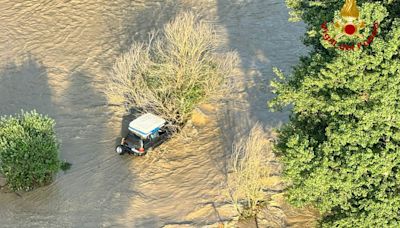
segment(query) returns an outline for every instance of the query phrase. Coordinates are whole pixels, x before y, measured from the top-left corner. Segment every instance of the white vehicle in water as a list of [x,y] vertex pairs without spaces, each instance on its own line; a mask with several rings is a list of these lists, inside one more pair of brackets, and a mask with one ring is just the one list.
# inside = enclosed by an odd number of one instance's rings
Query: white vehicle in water
[[165,127],[166,121],[162,118],[150,113],[142,115],[129,123],[129,131],[128,135],[121,140],[121,144],[116,147],[115,151],[121,155],[127,153],[140,156],[146,154],[149,149],[156,147],[168,139],[168,135]]

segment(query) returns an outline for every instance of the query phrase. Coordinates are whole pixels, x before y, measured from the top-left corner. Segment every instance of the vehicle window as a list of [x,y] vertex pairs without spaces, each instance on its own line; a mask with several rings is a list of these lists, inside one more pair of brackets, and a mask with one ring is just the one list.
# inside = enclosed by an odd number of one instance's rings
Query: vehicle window
[[130,133],[129,132],[127,138],[129,138],[131,140],[139,140],[140,138],[134,134]]
[[149,138],[142,141],[144,142],[142,143],[146,144],[150,143],[151,140]]
[[153,139],[157,138],[159,136],[159,132],[158,131],[150,135],[150,138]]
[[129,133],[126,138],[125,141],[129,146],[133,147],[138,148],[142,147],[142,143],[140,138],[134,134],[130,133]]

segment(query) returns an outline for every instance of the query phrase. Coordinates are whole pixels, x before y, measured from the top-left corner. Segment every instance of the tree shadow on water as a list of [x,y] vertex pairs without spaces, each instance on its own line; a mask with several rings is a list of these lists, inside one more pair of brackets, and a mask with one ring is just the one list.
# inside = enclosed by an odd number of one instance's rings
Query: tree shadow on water
[[[113,35],[115,40],[119,43],[119,51],[120,53],[128,51],[134,41],[143,42],[148,41],[150,32],[162,29],[167,22],[174,18],[177,13],[182,9],[182,4],[177,0],[165,0],[167,1],[154,2],[150,2],[143,5],[139,5],[133,1],[126,2],[126,5],[121,5],[121,19],[117,21],[115,18],[105,18],[105,23],[109,24],[109,33]],[[119,26],[115,26],[116,23]]]
[[20,113],[21,109],[28,111],[35,109],[40,113],[54,116],[54,109],[52,101],[52,92],[48,84],[48,75],[46,67],[41,64],[33,55],[27,55],[21,63],[11,62],[3,66],[0,70],[0,115],[11,115],[16,113]]
[[[19,113],[21,109],[28,110],[36,109],[40,113],[48,115],[56,120],[56,127],[57,135],[61,142],[60,154],[62,158],[73,164],[71,169],[64,173],[60,171],[59,174],[51,184],[20,195],[0,193],[0,204],[5,206],[0,208],[0,219],[5,227],[23,227],[28,224],[40,227],[54,226],[71,227],[97,227],[104,225],[118,223],[118,220],[130,206],[130,199],[136,195],[135,188],[135,176],[129,169],[131,159],[118,156],[114,153],[114,136],[110,130],[108,123],[111,118],[108,114],[105,97],[94,86],[94,76],[82,70],[74,71],[68,75],[68,80],[61,82],[54,89],[48,84],[48,69],[32,56],[28,56],[22,63],[13,62],[5,65],[0,72],[0,115],[6,115]],[[56,96],[53,90],[58,90]],[[55,75],[54,81],[59,77]]]
[[279,126],[288,120],[288,112],[271,112],[267,106],[267,102],[275,96],[271,93],[270,81],[276,77],[272,70],[274,66],[282,69],[284,73],[288,73],[291,69],[298,61],[300,56],[306,54],[306,49],[302,44],[300,39],[305,31],[305,27],[303,23],[294,23],[288,22],[288,11],[285,5],[284,1],[270,0],[249,0],[245,1],[233,0],[217,0],[218,14],[218,20],[220,24],[226,28],[228,39],[227,44],[229,48],[238,51],[240,63],[240,68],[243,75],[242,81],[243,87],[234,92],[240,97],[227,102],[227,106],[222,118],[221,125],[225,132],[230,132],[225,137],[226,144],[231,145],[236,140],[241,138],[241,136],[247,134],[256,122],[261,122],[266,129],[274,128]]
[[68,157],[72,158],[73,166],[68,176],[64,177],[62,185],[65,191],[65,199],[73,203],[67,209],[67,215],[75,226],[94,227],[112,225],[119,222],[121,216],[130,206],[130,199],[135,197],[135,175],[129,168],[131,161],[128,157],[121,157],[114,152],[116,135],[110,122],[113,118],[110,114],[104,94],[93,86],[95,76],[83,70],[77,70],[70,73],[70,79],[68,87],[62,98],[62,103],[65,108],[58,111],[62,131],[66,133],[63,142],[63,148]]
[[[0,67],[0,116],[19,114],[22,110],[27,111],[36,110],[37,112],[54,118],[56,114],[52,98],[53,94],[48,82],[48,72],[46,67],[37,59],[32,54],[27,54],[20,59],[8,63]],[[0,220],[5,227],[8,224],[15,226],[26,224],[22,220],[36,211],[36,202],[29,200],[28,196],[33,194],[31,192],[22,194],[10,194],[0,193],[0,203],[3,207],[0,207]],[[52,196],[43,195],[43,202],[48,202],[57,198],[59,193],[58,189],[54,189]],[[35,194],[40,194],[45,187],[37,189]]]

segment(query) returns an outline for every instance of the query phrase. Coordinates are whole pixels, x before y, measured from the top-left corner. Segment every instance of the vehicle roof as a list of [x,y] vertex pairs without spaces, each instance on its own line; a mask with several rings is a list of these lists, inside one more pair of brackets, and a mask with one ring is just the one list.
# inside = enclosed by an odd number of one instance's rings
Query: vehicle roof
[[129,130],[141,137],[146,138],[151,134],[155,132],[163,126],[165,125],[166,121],[162,118],[153,114],[149,113],[147,113],[142,115],[129,123]]

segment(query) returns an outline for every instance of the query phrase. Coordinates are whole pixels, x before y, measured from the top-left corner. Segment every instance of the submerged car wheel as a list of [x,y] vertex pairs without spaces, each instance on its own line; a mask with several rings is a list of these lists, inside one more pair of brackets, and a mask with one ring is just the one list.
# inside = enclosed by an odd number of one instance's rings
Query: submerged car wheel
[[119,145],[120,146],[117,146],[115,150],[117,154],[121,155],[125,152],[124,151],[123,147]]
[[137,153],[139,152],[134,152],[134,155],[138,156],[142,156],[146,155],[147,152],[141,152]]

